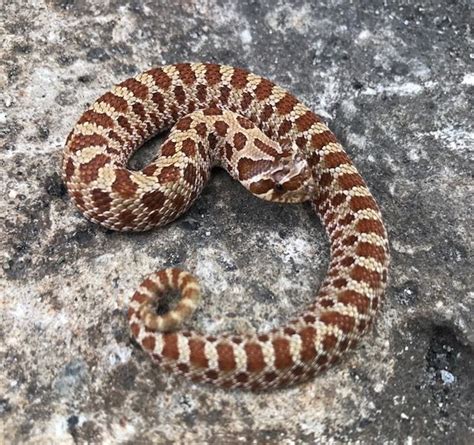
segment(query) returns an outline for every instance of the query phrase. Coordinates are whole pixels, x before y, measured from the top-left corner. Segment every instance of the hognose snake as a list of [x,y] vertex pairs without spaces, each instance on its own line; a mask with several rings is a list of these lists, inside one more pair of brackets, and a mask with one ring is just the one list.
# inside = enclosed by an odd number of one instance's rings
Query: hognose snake
[[[142,231],[167,224],[186,211],[198,196],[209,177],[212,166],[221,166],[253,193],[264,199],[280,202],[299,202],[310,200],[322,220],[330,240],[331,260],[327,274],[314,300],[298,317],[271,331],[245,335],[230,333],[212,336],[191,330],[178,330],[180,323],[194,311],[200,296],[199,286],[194,276],[177,269],[167,269],[151,275],[141,284],[131,300],[128,315],[132,335],[153,360],[165,368],[187,376],[196,381],[205,381],[228,388],[268,389],[306,380],[331,365],[367,331],[379,306],[386,283],[389,258],[387,236],[377,204],[360,176],[334,135],[318,117],[289,93],[268,80],[238,68],[206,63],[184,63],[152,69],[119,84],[98,99],[81,117],[67,139],[63,167],[63,177],[71,198],[83,214],[92,221],[114,230]],[[147,139],[171,127],[171,132],[154,161],[139,172],[127,169],[127,160]],[[174,309],[159,316],[154,309],[157,300],[169,289],[179,289],[182,297]]]

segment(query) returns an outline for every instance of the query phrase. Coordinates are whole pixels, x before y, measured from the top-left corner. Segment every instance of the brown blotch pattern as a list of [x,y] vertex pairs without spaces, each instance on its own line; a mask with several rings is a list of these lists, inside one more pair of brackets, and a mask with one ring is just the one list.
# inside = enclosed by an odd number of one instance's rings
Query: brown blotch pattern
[[266,193],[274,187],[274,181],[273,181],[269,179],[266,179],[255,182],[252,182],[250,186],[250,191],[255,194],[257,194],[257,195]]
[[140,117],[140,118],[146,126],[147,125],[150,123],[146,122],[148,116],[147,115],[144,105],[140,102],[136,102],[132,105],[132,109],[135,114]]
[[132,226],[137,216],[133,212],[133,211],[129,209],[126,209],[121,211],[118,218],[120,222],[122,227]]
[[351,305],[356,306],[359,313],[363,314],[367,313],[370,306],[370,302],[369,298],[364,295],[352,290],[346,290],[339,294],[337,298],[338,302],[342,303],[346,305]]
[[322,133],[316,133],[312,136],[311,141],[311,145],[314,149],[319,150],[321,149],[330,143],[334,143],[338,141],[337,140],[335,136],[329,131]]
[[350,203],[351,211],[356,212],[360,210],[368,209],[372,209],[376,210],[377,206],[374,199],[372,197],[368,196],[352,196]]
[[219,120],[214,123],[214,127],[216,131],[219,136],[224,137],[227,133],[229,126],[226,122],[222,121]]
[[152,100],[155,104],[157,106],[157,110],[161,113],[164,113],[165,109],[165,100],[161,92],[154,92],[152,96]]
[[196,97],[199,103],[200,102],[202,104],[206,103],[207,99],[207,92],[208,88],[207,85],[202,84],[198,84],[196,87]]
[[148,176],[152,176],[154,175],[158,168],[157,164],[153,163],[154,164],[150,164],[143,169],[142,172],[144,175]]
[[236,365],[233,346],[225,343],[221,343],[216,346],[216,350],[218,355],[218,365],[220,370],[225,372],[235,369]]
[[235,376],[235,381],[240,383],[244,383],[248,382],[249,378],[249,376],[247,373],[243,372],[239,373]]
[[269,145],[257,138],[255,138],[254,141],[254,145],[260,150],[264,153],[274,157],[278,159],[279,155],[278,151]]
[[200,122],[195,126],[195,130],[198,135],[202,138],[203,138],[206,136],[207,132],[208,131],[207,126],[204,122]]
[[285,135],[291,130],[292,126],[292,125],[291,121],[285,119],[280,125],[278,129],[278,135],[281,137]]
[[197,180],[196,172],[196,168],[192,164],[188,164],[185,169],[183,176],[186,181],[190,184],[193,185]]
[[241,132],[237,132],[234,134],[233,141],[235,149],[239,151],[243,149],[245,146],[247,141],[247,137],[242,133]]
[[67,158],[66,165],[64,170],[65,172],[65,177],[66,181],[70,179],[74,174],[75,169],[74,164],[74,163],[70,157],[68,160]]
[[187,116],[183,118],[182,118],[176,123],[175,127],[177,130],[184,131],[189,130],[190,127],[193,120],[191,117]]
[[[338,312],[334,311],[328,311],[323,313],[322,313],[320,317],[320,321],[324,323],[337,326],[340,329],[346,334],[352,331],[354,327],[355,319],[348,315],[343,315]],[[331,336],[326,336],[327,338]],[[328,349],[325,347],[326,351]]]
[[[326,335],[322,341],[322,345],[325,351],[329,353],[329,351],[330,353],[337,343],[337,338],[333,335]],[[325,317],[328,319],[329,319],[329,317]],[[332,311],[331,314],[333,313]]]
[[128,109],[128,104],[126,100],[110,92],[108,92],[99,98],[97,102],[101,102],[105,103],[109,105],[116,111],[120,113],[126,113]]
[[226,159],[230,162],[232,162],[233,153],[234,153],[233,147],[231,144],[227,143],[225,143],[225,155]]
[[164,204],[166,200],[166,196],[160,191],[159,190],[156,190],[145,193],[142,197],[141,200],[144,205],[150,210],[157,210],[161,208]]
[[365,219],[358,221],[357,226],[356,225],[357,229],[360,233],[373,233],[378,235],[382,237],[385,235],[385,231],[383,226],[381,222],[377,220]]
[[170,77],[160,68],[156,68],[145,72],[147,73],[146,74],[150,75],[153,79],[156,85],[160,88],[164,90],[167,90],[170,86],[172,81]]
[[273,108],[271,105],[267,104],[268,105],[265,105],[260,115],[260,120],[263,122],[265,122],[269,120],[273,113]]
[[261,346],[255,343],[250,342],[245,344],[244,349],[246,353],[247,357],[247,371],[252,373],[256,373],[260,372],[264,369],[266,365]]
[[307,111],[307,112],[295,120],[295,124],[296,124],[298,130],[302,132],[309,130],[314,124],[320,122],[320,121],[314,113],[310,111]]
[[360,175],[353,173],[355,174],[344,174],[338,177],[338,182],[342,189],[347,190],[360,186],[365,186],[365,184],[363,180],[360,176]]
[[123,116],[119,116],[117,119],[117,123],[130,134],[132,135],[134,132],[133,128],[130,123],[130,122],[127,118]]
[[166,157],[170,157],[174,155],[176,152],[176,143],[170,140],[167,140],[161,147],[161,154]]
[[133,197],[138,189],[138,185],[132,181],[131,177],[131,173],[124,169],[119,169],[114,172],[116,177],[114,182],[111,187],[113,191],[117,193],[122,197],[126,199]]
[[181,105],[185,103],[186,101],[186,94],[183,87],[181,85],[177,85],[174,89],[174,97],[176,98],[176,102]]
[[273,88],[274,84],[266,79],[262,79],[255,89],[255,94],[258,100],[261,101],[265,100],[267,98],[271,95]]
[[298,102],[296,98],[292,95],[291,94],[287,94],[276,104],[276,108],[280,114],[284,115],[290,113]]
[[373,271],[359,265],[355,265],[352,269],[350,275],[353,280],[366,282],[368,284],[375,289],[380,283],[381,279],[380,275],[377,271]]
[[272,165],[272,161],[262,160],[255,161],[248,158],[241,158],[238,163],[238,167],[239,177],[240,180],[246,180],[251,178],[260,173],[267,170]]
[[155,347],[155,338],[152,336],[146,336],[142,341],[143,348],[149,351],[153,351]]
[[166,358],[172,360],[178,360],[179,356],[179,352],[177,336],[175,333],[163,335],[163,344],[162,355]]
[[107,211],[110,210],[110,205],[112,201],[112,199],[109,194],[104,192],[100,189],[93,189],[91,192],[91,197],[95,207],[98,211],[98,212],[102,213]]
[[345,194],[341,193],[340,193],[338,194],[337,194],[332,198],[331,203],[333,207],[337,207],[341,204],[346,201],[347,197]]
[[177,366],[178,371],[183,374],[185,374],[189,372],[190,370],[190,366],[184,363],[179,363]]
[[314,340],[316,335],[316,329],[313,327],[307,327],[298,332],[301,339],[302,343],[300,354],[301,360],[305,362],[309,362],[313,360],[317,353],[315,346]]
[[93,110],[87,110],[81,117],[78,122],[78,124],[82,124],[87,122],[89,123],[93,123],[100,127],[105,128],[114,128],[115,125],[113,119],[107,115],[103,113],[99,113]]
[[190,351],[190,362],[195,366],[199,368],[204,368],[208,367],[208,360],[206,356],[204,342],[199,339],[190,339],[188,343]]
[[247,110],[251,104],[253,100],[253,96],[248,92],[247,92],[242,95],[242,99],[240,103],[240,106],[243,111]]
[[101,146],[108,147],[108,142],[106,138],[98,134],[86,135],[79,134],[75,134],[71,139],[69,143],[69,150],[72,152],[76,152],[84,148],[94,146]]
[[148,94],[148,87],[135,79],[131,78],[126,80],[118,85],[119,87],[123,87],[127,89],[132,92],[135,97],[140,99],[143,100],[147,98]]
[[220,66],[216,64],[207,64],[206,67],[206,71],[205,76],[206,80],[209,85],[209,86],[213,86],[217,84],[221,81],[222,77],[220,70]]
[[324,161],[326,168],[332,169],[345,164],[351,164],[351,162],[349,158],[345,152],[332,152],[327,154],[326,154],[324,158]]
[[370,257],[375,259],[382,264],[386,257],[384,248],[370,243],[362,242],[358,244],[355,254],[364,257]]
[[230,81],[231,85],[235,88],[240,89],[244,88],[247,84],[247,80],[248,72],[244,70],[239,68],[235,68],[232,76]]
[[196,76],[190,64],[188,63],[183,63],[181,64],[176,64],[175,67],[179,72],[180,74],[180,78],[185,85],[189,85],[193,84],[196,80]]
[[237,120],[242,128],[247,129],[251,129],[255,127],[255,126],[251,120],[250,122],[250,120],[240,116],[237,116]]
[[216,107],[211,107],[203,110],[203,114],[206,116],[213,116],[222,115],[222,110]]
[[319,181],[319,186],[323,188],[326,187],[327,187],[332,183],[333,177],[330,173],[326,172],[322,174]]
[[345,257],[341,260],[340,259],[339,265],[341,265],[343,267],[348,267],[352,265],[355,261],[356,260],[352,257],[349,256]]
[[354,221],[355,217],[352,213],[349,213],[343,218],[339,220],[339,224],[343,226],[345,226],[350,224]]
[[289,341],[285,338],[277,338],[271,343],[273,344],[275,357],[274,364],[277,369],[283,369],[291,367],[293,364],[293,362],[290,350],[290,346]]
[[92,159],[88,162],[80,165],[79,169],[81,181],[88,184],[98,178],[100,168],[101,168],[110,162],[110,157],[104,154],[99,154]]
[[139,336],[140,330],[140,326],[136,323],[132,323],[131,322],[130,327],[133,337],[137,338]]
[[80,191],[75,191],[72,193],[72,197],[79,209],[84,209],[85,205],[84,199],[82,193],[78,192]]
[[176,181],[180,177],[181,173],[181,171],[178,167],[174,166],[165,166],[167,167],[163,167],[157,177],[162,183],[168,183]]
[[190,138],[186,138],[182,143],[182,150],[189,158],[193,158],[195,156],[196,152],[196,144],[194,140]]

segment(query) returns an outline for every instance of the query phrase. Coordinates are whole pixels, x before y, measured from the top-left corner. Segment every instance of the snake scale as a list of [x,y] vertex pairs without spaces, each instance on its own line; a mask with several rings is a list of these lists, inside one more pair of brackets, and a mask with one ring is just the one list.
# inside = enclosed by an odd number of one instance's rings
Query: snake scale
[[[285,325],[266,332],[242,335],[230,332],[213,337],[190,329],[178,329],[183,320],[192,314],[200,298],[199,283],[190,273],[173,268],[154,273],[145,279],[133,296],[128,311],[128,318],[133,339],[163,368],[186,376],[195,381],[209,382],[225,388],[266,389],[285,386],[306,380],[335,363],[344,352],[353,347],[370,326],[379,307],[386,284],[389,259],[387,235],[378,206],[361,177],[334,135],[318,117],[292,95],[268,80],[239,68],[207,63],[182,63],[148,70],[115,86],[96,101],[80,118],[67,139],[63,164],[63,177],[71,198],[83,214],[92,221],[108,228],[121,231],[141,231],[165,225],[186,211],[198,196],[208,179],[213,166],[223,167],[257,197],[276,202],[310,202],[321,219],[330,240],[331,259],[326,276],[312,303]],[[126,168],[129,158],[144,142],[158,133],[172,129],[156,158],[139,172]],[[173,288],[182,294],[173,310],[159,316],[155,310],[158,300]]]

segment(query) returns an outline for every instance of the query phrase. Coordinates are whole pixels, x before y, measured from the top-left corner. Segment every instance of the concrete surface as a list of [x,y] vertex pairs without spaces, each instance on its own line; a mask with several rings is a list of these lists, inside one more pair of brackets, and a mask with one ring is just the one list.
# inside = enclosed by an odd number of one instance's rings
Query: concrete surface
[[[473,8],[469,1],[314,1],[230,0],[144,1],[4,0],[0,6],[0,145],[1,299],[0,442],[8,444],[151,444],[316,443],[465,444],[474,442],[473,267],[472,95],[474,90],[472,37],[468,20]],[[193,323],[210,332],[270,327],[285,320],[311,299],[328,263],[327,243],[319,223],[308,207],[286,207],[259,202],[219,171],[191,211],[169,227],[140,235],[118,234],[102,230],[82,218],[66,196],[60,178],[61,151],[68,132],[87,105],[115,83],[150,67],[180,61],[210,61],[246,67],[287,87],[327,120],[355,161],[381,205],[390,234],[393,256],[387,301],[372,333],[341,365],[303,386],[266,394],[230,392],[194,384],[159,371],[130,341],[125,318],[126,303],[143,276],[161,266],[178,264],[198,273],[207,296]],[[142,166],[157,143],[133,163]]]

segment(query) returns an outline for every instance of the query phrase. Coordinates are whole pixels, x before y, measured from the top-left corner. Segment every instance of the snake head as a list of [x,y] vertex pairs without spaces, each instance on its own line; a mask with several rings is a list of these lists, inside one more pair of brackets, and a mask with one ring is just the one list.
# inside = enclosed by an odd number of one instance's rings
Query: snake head
[[274,202],[285,203],[299,203],[313,199],[315,192],[315,184],[311,169],[306,159],[305,159],[292,147],[283,150],[280,156],[274,161],[261,165],[260,171],[254,176],[253,181],[249,181],[247,188],[254,194],[262,199]]

